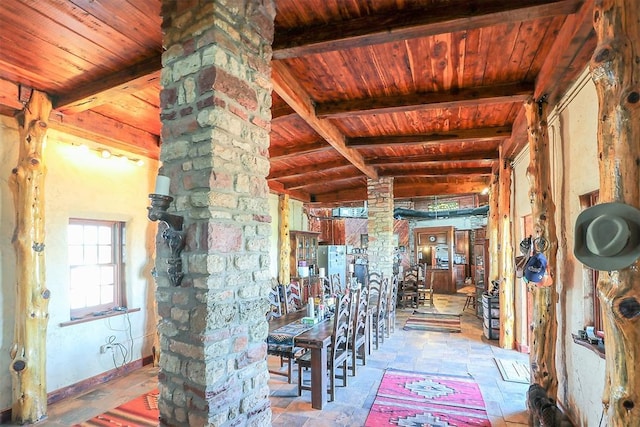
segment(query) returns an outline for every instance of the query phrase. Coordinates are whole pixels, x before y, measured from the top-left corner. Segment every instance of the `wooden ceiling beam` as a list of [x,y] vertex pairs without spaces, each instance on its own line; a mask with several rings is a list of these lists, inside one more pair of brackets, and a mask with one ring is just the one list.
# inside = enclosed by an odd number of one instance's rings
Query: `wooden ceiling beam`
[[352,188],[345,188],[337,191],[315,194],[310,195],[311,202],[323,205],[330,204],[336,204],[357,202],[361,202],[368,199],[367,185],[365,184]]
[[[548,102],[554,106],[588,64],[596,46],[596,38],[592,20],[595,0],[585,0],[577,12],[573,15],[568,16],[559,32],[555,37],[554,43],[541,68],[536,79],[534,95],[536,100],[543,95],[547,95]],[[519,111],[514,123],[511,137],[504,145],[504,156],[511,159],[527,145],[526,124],[523,106]]]
[[13,82],[4,79],[0,79],[0,111],[3,111],[7,113],[22,110],[24,107],[24,105],[20,98],[20,86]]
[[454,91],[422,93],[414,93],[376,98],[348,100],[335,101],[323,103],[316,105],[316,114],[321,118],[345,118],[362,115],[373,114],[388,114],[419,110],[476,107],[493,104],[504,103],[523,102],[534,93],[534,83],[524,83],[518,82],[501,85],[458,89]]
[[145,88],[151,83],[160,79],[161,61],[161,56],[157,55],[141,62],[125,68],[117,72],[86,85],[74,89],[61,96],[54,97],[54,109],[65,114],[73,114],[88,110],[117,99],[124,94],[132,94]]
[[329,181],[333,184],[339,182],[347,182],[352,180],[355,178],[362,178],[363,176],[359,170],[352,168],[348,171],[330,171],[321,175],[308,175],[299,177],[293,182],[283,183],[285,189],[291,190],[316,185],[325,185]]
[[281,183],[277,181],[269,181],[268,186],[271,192],[278,194],[288,194],[290,197],[303,202],[310,202],[311,200],[309,194],[301,191],[293,190],[289,190],[285,189]]
[[284,160],[299,156],[304,156],[332,150],[334,149],[323,140],[318,141],[314,141],[310,143],[291,146],[279,147],[270,147],[269,151],[270,159],[273,160]]
[[314,103],[309,95],[299,82],[295,79],[286,65],[279,61],[272,61],[272,80],[274,89],[300,116],[313,129],[346,159],[365,174],[368,178],[375,179],[379,178],[376,171],[373,167],[366,164],[360,153],[346,146],[345,142],[347,138],[330,121],[318,118],[315,113]]
[[447,6],[414,8],[361,17],[349,20],[316,25],[311,27],[300,27],[288,29],[277,28],[274,35],[273,52],[273,59],[281,59],[392,42],[497,25],[575,13],[583,0],[519,0],[517,1],[484,1],[480,5],[475,2],[447,2]]
[[379,170],[379,176],[408,177],[426,177],[449,176],[457,176],[459,177],[471,175],[478,176],[488,176],[492,174],[492,166],[485,166],[483,167],[462,167],[440,168],[430,167],[432,168],[421,168],[418,170]]
[[347,138],[346,143],[348,147],[361,148],[368,148],[415,145],[438,145],[442,143],[457,142],[480,141],[499,141],[507,139],[511,136],[512,131],[510,126],[505,126],[501,127],[493,127],[457,130],[442,132],[435,132],[428,134],[400,135],[386,136],[364,137]]
[[445,194],[456,194],[479,193],[486,189],[489,183],[490,178],[480,178],[475,180],[466,180],[461,179],[450,182],[427,182],[419,183],[411,182],[406,183],[394,182],[394,199],[398,199],[418,197],[438,196]]
[[377,166],[410,165],[414,166],[420,164],[429,165],[427,164],[448,163],[462,161],[478,161],[493,162],[499,160],[499,154],[497,150],[482,152],[468,152],[457,154],[446,155],[438,154],[433,154],[409,156],[393,156],[378,158],[372,158],[367,161],[371,164]]
[[277,107],[271,107],[272,121],[281,119],[283,120],[296,114],[296,113],[287,103],[283,103]]
[[135,154],[155,159],[159,159],[159,149],[160,141],[158,136],[127,125],[97,113],[90,111],[69,115],[62,115],[53,111],[50,116],[50,127],[64,132],[121,150]]
[[298,166],[294,168],[286,168],[282,170],[271,171],[267,178],[269,180],[276,180],[286,178],[291,178],[310,173],[319,172],[333,169],[350,170],[354,166],[344,159],[334,161],[321,163],[317,163],[304,166]]

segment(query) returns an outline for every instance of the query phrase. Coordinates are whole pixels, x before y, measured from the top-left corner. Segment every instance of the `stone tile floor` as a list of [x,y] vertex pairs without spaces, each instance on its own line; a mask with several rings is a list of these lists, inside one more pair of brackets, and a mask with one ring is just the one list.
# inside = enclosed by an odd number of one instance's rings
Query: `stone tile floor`
[[[405,331],[401,328],[413,309],[398,309],[395,332],[376,350],[368,357],[366,366],[358,366],[356,377],[349,377],[349,387],[336,387],[336,402],[329,402],[322,411],[312,409],[310,403],[310,392],[303,392],[302,397],[297,397],[297,384],[287,384],[285,377],[273,376],[270,382],[273,426],[303,427],[324,426],[363,426],[385,369],[394,368],[426,372],[439,372],[455,374],[471,374],[480,387],[492,425],[496,427],[528,425],[525,398],[528,384],[504,382],[493,358],[498,358],[528,361],[528,355],[499,348],[497,341],[483,340],[481,319],[477,318],[470,308],[462,314],[462,333],[450,333],[419,331]],[[47,419],[36,425],[50,427],[68,427],[130,400],[156,386],[157,368],[145,367],[125,377],[114,380],[82,395],[66,399],[49,406]],[[434,308],[427,309],[444,313],[461,313],[466,296],[459,294],[450,296],[435,295]],[[269,358],[270,366],[278,366],[277,358]]]
[[[301,397],[297,397],[297,372],[293,384],[288,384],[285,377],[273,376],[270,382],[273,426],[302,426],[306,427],[323,426],[363,426],[373,402],[385,369],[392,368],[424,372],[438,372],[456,374],[471,374],[480,388],[493,427],[516,426],[528,426],[529,418],[526,409],[526,392],[529,384],[509,382],[503,380],[495,362],[494,358],[518,360],[528,363],[528,355],[499,348],[498,341],[483,339],[482,334],[482,320],[476,316],[473,309],[469,308],[462,315],[462,333],[455,333],[403,330],[404,322],[414,309],[397,309],[396,330],[383,344],[368,357],[366,366],[358,365],[356,377],[350,377],[347,388],[341,387],[341,380],[337,381],[335,402],[328,402],[322,411],[312,409],[310,403],[310,392],[304,391]],[[465,297],[464,292],[449,296],[435,295],[434,307],[420,307],[420,311],[431,311],[456,314],[463,312]],[[270,367],[278,367],[278,358],[270,358]]]

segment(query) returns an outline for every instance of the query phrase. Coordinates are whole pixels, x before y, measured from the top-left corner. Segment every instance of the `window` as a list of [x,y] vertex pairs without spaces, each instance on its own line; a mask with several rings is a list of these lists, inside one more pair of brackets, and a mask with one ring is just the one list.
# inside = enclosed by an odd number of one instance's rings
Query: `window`
[[[590,273],[590,279],[592,283],[593,305],[593,325],[597,331],[601,331],[604,329],[602,315],[601,306],[597,290],[597,286],[599,275],[599,271],[592,269],[587,269]],[[580,204],[583,209],[596,205],[599,200],[599,192],[597,189],[596,191],[580,196]]]
[[124,288],[125,226],[124,222],[75,219],[70,219],[68,231],[68,248],[70,275],[70,314],[72,320],[88,315],[110,310],[117,306],[126,306]]

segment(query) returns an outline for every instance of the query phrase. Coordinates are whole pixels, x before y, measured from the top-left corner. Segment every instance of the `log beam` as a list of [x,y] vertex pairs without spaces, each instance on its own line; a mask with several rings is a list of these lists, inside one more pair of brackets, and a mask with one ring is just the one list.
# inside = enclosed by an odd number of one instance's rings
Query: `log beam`
[[[596,2],[593,15],[598,44],[591,60],[591,73],[595,84],[599,102],[598,143],[600,182],[600,202],[621,202],[640,208],[640,171],[637,163],[640,157],[640,64],[637,59],[640,55],[640,6],[636,0],[604,0]],[[597,286],[598,297],[602,308],[607,349],[605,357],[605,388],[603,394],[603,402],[606,412],[605,424],[613,427],[640,425],[640,331],[638,324],[640,313],[637,309],[640,299],[640,263],[637,259],[630,267],[614,272],[601,272]]]
[[499,215],[499,174],[495,170],[492,175],[489,187],[489,211],[487,225],[486,235],[489,241],[488,248],[489,259],[484,261],[488,266],[488,273],[487,277],[488,283],[485,284],[485,289],[491,289],[492,282],[500,280],[499,273],[499,252],[500,248],[499,243],[498,219]]
[[549,276],[545,281],[545,286],[530,286],[529,290],[533,293],[533,319],[530,350],[530,361],[533,382],[543,387],[551,399],[556,399],[558,383],[555,361],[557,330],[556,307],[557,294],[555,280],[556,259],[558,246],[555,222],[555,206],[552,195],[550,171],[551,167],[547,121],[547,102],[531,99],[524,103],[527,122],[530,161],[527,171],[527,176],[530,182],[530,200],[532,207],[532,217],[534,228],[534,239],[544,239],[547,248],[539,247],[548,260],[547,272]]
[[279,267],[279,272],[278,277],[279,283],[286,285],[290,283],[290,257],[291,249],[290,240],[289,209],[289,194],[279,194],[279,207],[278,211],[279,215]]
[[18,164],[13,170],[9,181],[13,196],[16,215],[16,225],[12,241],[16,253],[17,291],[15,332],[14,341],[10,351],[11,362],[10,367],[12,382],[12,420],[18,424],[35,423],[46,417],[47,407],[46,366],[46,334],[49,314],[48,309],[50,291],[46,288],[45,271],[45,229],[44,188],[46,169],[43,157],[43,146],[48,127],[48,120],[52,107],[51,100],[42,92],[34,91],[26,106],[17,116],[19,127],[19,155]]
[[498,192],[499,194],[499,211],[498,226],[500,238],[499,267],[501,279],[499,295],[500,309],[500,347],[507,349],[513,349],[515,341],[514,329],[515,327],[515,296],[513,250],[511,219],[510,211],[511,209],[511,179],[513,168],[510,161],[504,157],[502,148],[499,153],[501,157],[500,162]]

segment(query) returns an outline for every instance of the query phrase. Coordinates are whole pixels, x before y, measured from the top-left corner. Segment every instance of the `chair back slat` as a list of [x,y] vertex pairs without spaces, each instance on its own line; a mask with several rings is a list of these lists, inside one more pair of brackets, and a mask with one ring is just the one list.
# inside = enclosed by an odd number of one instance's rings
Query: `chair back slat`
[[269,291],[268,298],[270,306],[269,310],[267,314],[267,321],[277,318],[281,317],[283,313],[280,295],[281,295],[280,286],[276,280],[275,287],[272,281],[272,286]]
[[334,274],[330,275],[329,279],[331,283],[330,284],[333,294],[344,293],[344,289],[345,290],[342,286],[340,276],[339,274]]
[[290,282],[286,287],[286,306],[287,314],[298,310],[302,308],[304,304],[303,303],[300,285],[296,282]]
[[369,298],[369,289],[363,286],[358,291],[357,295],[355,316],[353,320],[352,343],[356,343],[361,338],[367,334],[367,317]]
[[331,358],[334,362],[339,358],[347,353],[348,349],[348,345],[351,328],[352,298],[352,292],[339,295],[339,299],[334,320],[334,331],[332,339]]

